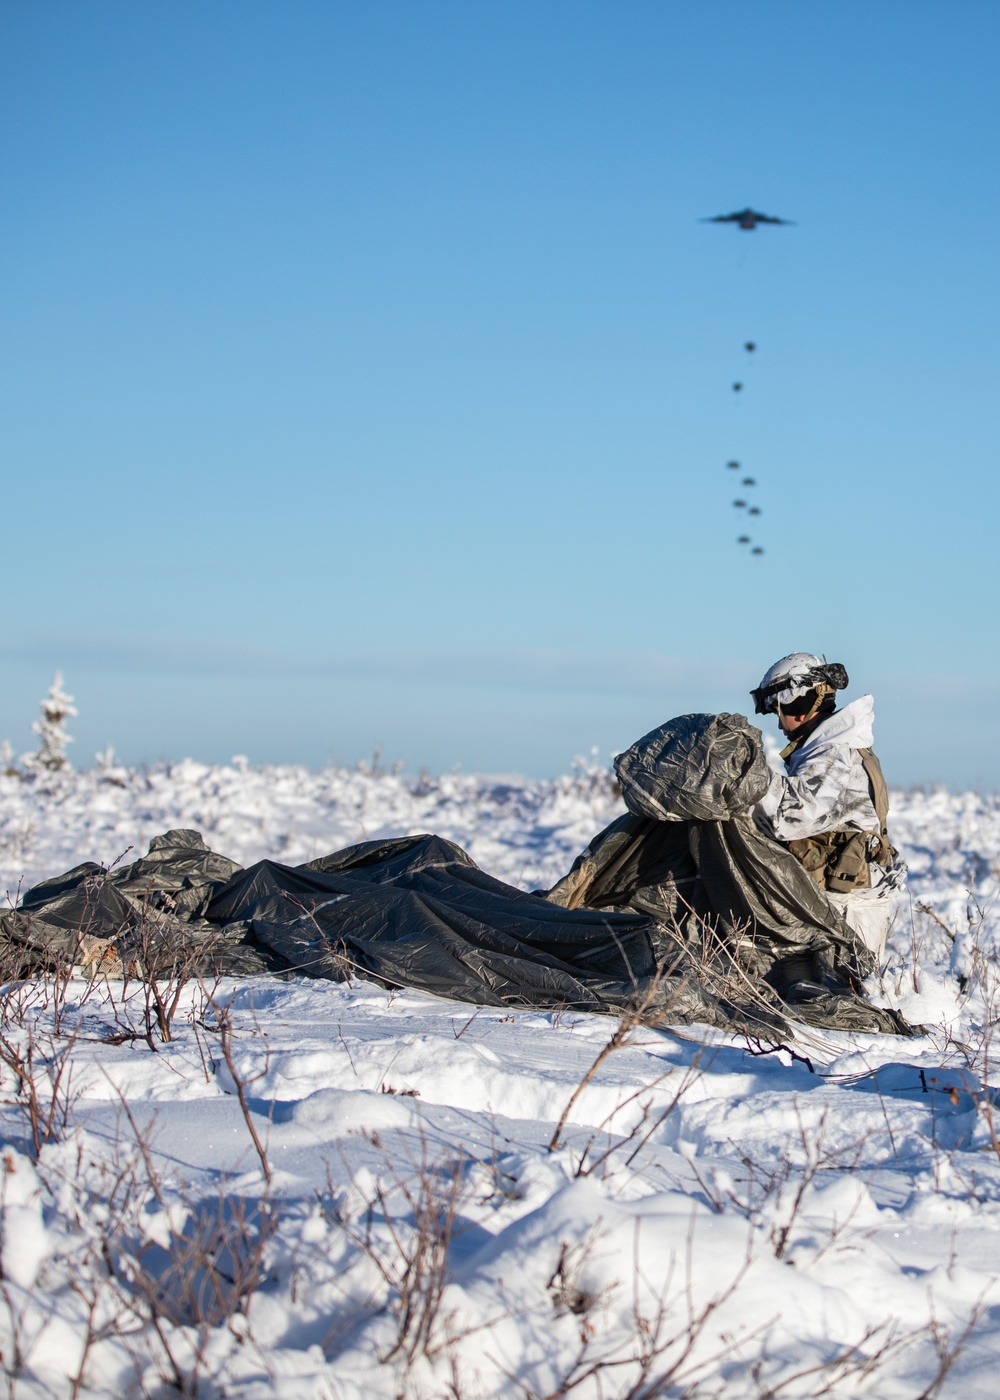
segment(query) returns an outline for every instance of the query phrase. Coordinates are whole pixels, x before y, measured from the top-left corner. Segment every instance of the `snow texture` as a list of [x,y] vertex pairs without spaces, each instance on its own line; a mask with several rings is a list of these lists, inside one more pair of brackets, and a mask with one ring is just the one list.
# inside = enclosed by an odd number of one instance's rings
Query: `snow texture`
[[[1000,1351],[1000,1132],[988,1054],[998,1010],[996,953],[1000,804],[991,797],[894,793],[891,830],[910,867],[910,895],[874,993],[927,1028],[913,1041],[807,1030],[781,1048],[707,1030],[634,1031],[587,1076],[617,1024],[596,1015],[477,1008],[375,986],[261,978],[181,987],[166,1041],[142,981],[7,986],[0,1042],[3,1139],[0,1157],[0,1376],[16,1397],[240,1396],[252,1400],[393,1400],[397,1397],[856,1397],[992,1397]],[[129,773],[108,758],[96,770],[0,777],[0,860],[9,893],[85,860],[133,859],[165,828],[197,827],[212,848],[246,863],[267,855],[295,864],[363,839],[432,831],[460,843],[484,869],[527,888],[551,885],[598,829],[622,810],[604,772],[586,765],[553,782],[456,774],[417,780],[391,774],[178,763]]]

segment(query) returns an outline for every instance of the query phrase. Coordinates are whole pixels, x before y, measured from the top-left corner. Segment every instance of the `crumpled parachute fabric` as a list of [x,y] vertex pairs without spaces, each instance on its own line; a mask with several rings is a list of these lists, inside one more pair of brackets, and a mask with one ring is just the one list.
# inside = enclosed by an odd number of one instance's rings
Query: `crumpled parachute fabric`
[[769,784],[769,771],[759,732],[742,715],[720,714],[692,714],[673,719],[639,740],[615,760],[615,770],[627,808],[636,815],[661,820],[718,821],[749,810],[765,795]]
[[[600,834],[549,893],[520,891],[482,872],[461,848],[433,834],[366,842],[297,867],[266,860],[244,869],[208,849],[197,831],[171,831],[153,839],[147,857],[112,872],[88,862],[27,892],[17,909],[0,917],[0,933],[10,949],[21,952],[24,970],[40,971],[60,960],[84,961],[88,949],[111,950],[118,966],[163,975],[185,958],[207,971],[235,975],[270,972],[341,980],[355,974],[476,1004],[574,1008],[613,1012],[641,1000],[647,1021],[709,1023],[758,1033],[787,1033],[787,1016],[842,1029],[909,1033],[905,1021],[857,996],[842,971],[859,953],[853,933],[789,853],[757,830],[745,809],[768,779],[759,733],[740,716],[684,716],[641,740],[619,763],[630,811]],[[789,1009],[779,993],[806,965],[821,993]]]

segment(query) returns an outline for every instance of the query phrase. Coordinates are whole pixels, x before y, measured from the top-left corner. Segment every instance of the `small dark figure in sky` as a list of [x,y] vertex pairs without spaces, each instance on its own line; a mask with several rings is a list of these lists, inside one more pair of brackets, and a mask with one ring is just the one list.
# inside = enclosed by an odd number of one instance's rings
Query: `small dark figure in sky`
[[752,353],[756,350],[756,343],[752,341],[746,342],[744,347],[747,352]]
[[733,383],[732,387],[734,392],[738,392],[742,391],[743,387],[743,383],[738,381]]
[[745,535],[741,535],[737,541],[740,544],[750,544],[750,537]]
[[743,499],[738,499],[733,501],[733,506],[736,508],[745,508],[747,504]]
[[725,215],[713,216],[700,220],[704,222],[733,223],[745,231],[754,231],[759,224],[784,225],[791,225],[794,221],[767,215],[749,208]]
[[756,555],[763,555],[764,551],[763,547],[755,546],[751,552]]
[[727,462],[727,467],[730,469],[739,469],[740,463],[735,460],[731,460]]
[[756,485],[755,479],[751,477],[747,477],[742,479],[741,484],[745,486],[749,486],[751,487]]
[[761,513],[760,507],[752,506],[748,511],[749,515],[759,516]]

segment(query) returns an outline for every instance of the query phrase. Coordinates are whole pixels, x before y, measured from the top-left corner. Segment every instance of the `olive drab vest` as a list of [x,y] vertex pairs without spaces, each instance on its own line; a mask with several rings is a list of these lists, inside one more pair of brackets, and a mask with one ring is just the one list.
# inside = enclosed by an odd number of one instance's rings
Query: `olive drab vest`
[[887,826],[888,806],[888,790],[880,764],[873,750],[869,748],[859,750],[878,822],[878,831],[864,831],[848,828],[826,832],[816,836],[791,840],[786,844],[814,881],[829,892],[842,893],[871,886],[871,863],[889,868],[897,854],[889,839]]

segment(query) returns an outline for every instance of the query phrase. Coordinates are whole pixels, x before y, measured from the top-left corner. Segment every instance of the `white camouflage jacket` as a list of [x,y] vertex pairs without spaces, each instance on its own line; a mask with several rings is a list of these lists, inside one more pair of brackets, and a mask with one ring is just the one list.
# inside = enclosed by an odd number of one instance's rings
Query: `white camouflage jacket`
[[752,811],[755,822],[767,835],[782,841],[789,841],[847,827],[877,832],[879,825],[859,750],[872,747],[873,697],[866,694],[825,719],[786,762],[787,776],[773,771],[768,791]]

